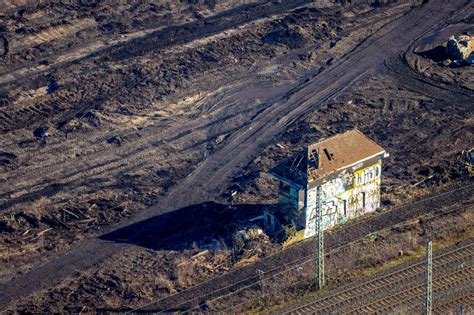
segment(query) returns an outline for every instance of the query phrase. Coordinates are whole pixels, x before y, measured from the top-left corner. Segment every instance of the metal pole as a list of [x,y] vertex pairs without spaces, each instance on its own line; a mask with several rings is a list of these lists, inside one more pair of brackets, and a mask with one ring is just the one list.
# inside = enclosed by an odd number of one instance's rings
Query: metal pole
[[426,315],[431,315],[432,313],[432,245],[431,241],[428,241],[426,245],[426,263],[425,280],[424,313]]
[[259,284],[262,294],[263,292],[263,283],[264,271],[259,269],[258,269],[257,268],[256,273],[258,277]]
[[321,188],[319,185],[316,189],[316,223],[315,225],[316,233],[316,279],[317,289],[319,290],[323,288],[325,284],[324,267],[324,241],[322,227],[322,220],[321,197]]

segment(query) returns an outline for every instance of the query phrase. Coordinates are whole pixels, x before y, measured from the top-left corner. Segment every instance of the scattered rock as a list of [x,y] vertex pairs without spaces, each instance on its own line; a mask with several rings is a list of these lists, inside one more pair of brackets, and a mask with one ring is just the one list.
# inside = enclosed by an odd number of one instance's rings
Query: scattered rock
[[125,31],[126,27],[126,25],[122,23],[114,21],[115,22],[112,22],[106,23],[100,26],[100,29],[105,33],[112,33],[116,34],[117,33],[121,33]]
[[107,143],[111,144],[118,145],[120,146],[123,140],[120,136],[114,136],[110,138],[107,141]]
[[446,67],[450,65],[451,63],[447,58],[445,61],[444,59],[441,63],[442,65]]
[[91,111],[87,111],[83,116],[84,119],[86,119],[88,123],[96,127],[99,127],[101,123],[101,121],[99,117],[93,112]]
[[48,127],[40,127],[36,129],[35,129],[33,133],[33,134],[36,138],[41,139],[45,138],[49,136]]
[[219,61],[214,57],[208,54],[202,54],[201,56],[204,61],[207,62],[213,62],[215,63]]
[[53,78],[51,78],[47,89],[47,94],[51,94],[56,91],[59,87],[59,85],[55,79]]
[[463,151],[462,153],[465,159],[467,164],[471,167],[473,167],[474,165],[474,149],[470,149],[470,150]]

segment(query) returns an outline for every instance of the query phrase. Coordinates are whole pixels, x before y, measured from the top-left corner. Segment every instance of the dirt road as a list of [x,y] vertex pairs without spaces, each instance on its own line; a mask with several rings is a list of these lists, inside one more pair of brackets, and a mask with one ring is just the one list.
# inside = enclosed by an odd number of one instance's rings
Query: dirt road
[[[207,130],[209,122],[208,118],[201,120],[197,117],[196,122],[183,131],[178,129],[179,125],[160,131],[168,135],[176,135],[161,141],[165,144],[173,140],[179,140],[181,145],[198,145],[200,137],[205,137],[229,134],[202,161],[191,174],[164,197],[159,199],[157,205],[150,207],[126,223],[130,224],[190,205],[209,200],[225,191],[229,179],[247,165],[258,153],[290,124],[315,107],[350,87],[359,80],[366,78],[377,71],[386,59],[396,56],[397,52],[406,49],[412,42],[468,2],[460,1],[446,4],[441,1],[433,1],[411,11],[406,15],[392,22],[375,35],[368,38],[355,49],[309,81],[289,92],[286,96],[255,108],[249,111],[236,111],[232,117],[241,122],[229,130],[224,121],[228,118],[223,107],[220,116],[213,117],[217,123],[212,125],[211,133]],[[61,253],[43,265],[0,285],[1,296],[0,304],[3,308],[11,301],[31,293],[39,289],[48,287],[66,277],[74,277],[74,273],[100,262],[107,257],[131,245],[109,242],[94,237],[78,242],[73,248]],[[120,156],[113,165],[107,167],[122,167]],[[81,166],[86,169],[90,166],[89,161],[85,161]],[[146,154],[154,155],[157,150],[149,150]],[[54,165],[50,165],[50,170],[54,171]],[[99,168],[91,171],[103,171]],[[161,152],[167,148],[160,147]],[[72,182],[75,174],[71,174]]]

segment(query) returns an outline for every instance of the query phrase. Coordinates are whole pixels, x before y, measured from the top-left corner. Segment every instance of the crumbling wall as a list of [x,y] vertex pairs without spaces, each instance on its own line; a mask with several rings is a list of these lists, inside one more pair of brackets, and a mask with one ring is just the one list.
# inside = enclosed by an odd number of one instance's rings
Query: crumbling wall
[[306,217],[304,211],[304,198],[305,200],[304,188],[295,186],[283,181],[279,181],[279,203],[282,209],[284,218],[285,221],[293,223],[297,229],[301,229],[305,227]]

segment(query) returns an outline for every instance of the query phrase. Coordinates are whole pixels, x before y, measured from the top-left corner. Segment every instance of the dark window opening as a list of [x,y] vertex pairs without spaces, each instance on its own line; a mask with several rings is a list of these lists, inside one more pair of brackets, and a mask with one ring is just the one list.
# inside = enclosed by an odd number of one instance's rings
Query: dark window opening
[[319,168],[319,156],[317,150],[314,149],[310,151],[310,166],[315,168]]
[[330,155],[327,149],[323,149],[329,161],[333,160],[332,159],[332,155],[333,156],[331,153]]

